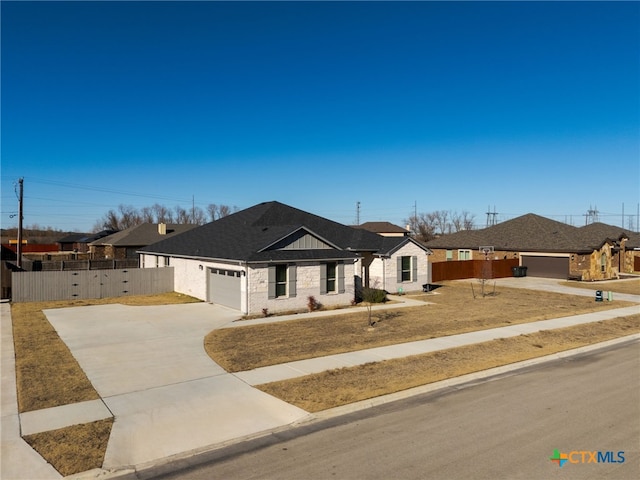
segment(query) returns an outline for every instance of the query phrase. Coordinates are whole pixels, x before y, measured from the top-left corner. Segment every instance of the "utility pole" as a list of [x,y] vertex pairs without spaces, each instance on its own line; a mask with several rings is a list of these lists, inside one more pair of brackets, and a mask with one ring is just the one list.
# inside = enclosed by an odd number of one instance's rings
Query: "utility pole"
[[360,208],[361,202],[359,201],[357,201],[356,206],[356,225],[360,225]]
[[17,249],[17,266],[21,269],[22,263],[22,249],[23,227],[23,178],[18,179],[19,191],[19,199],[18,226]]

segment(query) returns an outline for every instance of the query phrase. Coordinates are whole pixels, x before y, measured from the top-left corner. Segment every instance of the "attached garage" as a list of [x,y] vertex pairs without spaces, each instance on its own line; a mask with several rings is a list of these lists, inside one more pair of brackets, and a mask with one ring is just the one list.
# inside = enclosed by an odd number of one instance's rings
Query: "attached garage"
[[241,272],[239,271],[214,268],[209,268],[208,289],[207,301],[240,310],[241,308]]
[[527,267],[526,276],[551,278],[568,279],[570,270],[569,257],[523,255],[521,255],[522,265],[523,266]]

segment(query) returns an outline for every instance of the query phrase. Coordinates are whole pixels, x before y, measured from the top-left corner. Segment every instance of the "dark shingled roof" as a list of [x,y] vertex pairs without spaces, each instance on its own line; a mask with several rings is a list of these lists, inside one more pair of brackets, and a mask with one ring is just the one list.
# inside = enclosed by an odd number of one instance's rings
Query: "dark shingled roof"
[[166,234],[163,235],[159,233],[158,224],[150,223],[144,223],[139,225],[126,229],[91,242],[90,245],[95,246],[112,245],[118,247],[143,247],[161,240],[188,231],[198,226],[191,224],[166,224]]
[[74,233],[64,237],[56,242],[58,243],[89,243],[104,237],[114,234],[118,232],[117,230],[105,230],[95,233]]
[[426,246],[430,248],[464,249],[475,249],[481,246],[493,246],[496,250],[517,251],[583,253],[590,252],[601,247],[607,239],[615,241],[619,240],[620,235],[626,233],[623,229],[603,224],[593,224],[579,228],[530,213],[481,230],[463,231],[448,235],[426,242]]
[[[358,252],[384,253],[389,239],[366,230],[353,228],[275,201],[259,204],[181,234],[146,247],[140,252],[190,257],[231,260],[247,262],[256,262],[356,258]],[[297,232],[302,229],[335,247],[335,249],[286,250],[268,249],[279,241]],[[407,240],[400,238],[395,240]]]
[[598,222],[597,222],[579,228],[581,238],[588,244],[600,247],[606,240],[618,241],[622,238],[631,238],[632,233],[622,228]]
[[366,222],[359,225],[355,226],[355,228],[361,228],[372,232],[381,234],[384,233],[399,233],[407,235],[410,232],[406,229],[388,222],[382,221],[378,222]]

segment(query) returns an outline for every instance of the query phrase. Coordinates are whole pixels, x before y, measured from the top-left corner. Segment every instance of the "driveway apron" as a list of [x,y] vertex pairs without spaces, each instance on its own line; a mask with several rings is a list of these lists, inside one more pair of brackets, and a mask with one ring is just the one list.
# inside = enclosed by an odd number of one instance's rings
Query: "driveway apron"
[[253,388],[235,376],[227,373],[207,356],[203,345],[205,335],[215,328],[228,324],[238,317],[238,312],[219,306],[201,303],[187,305],[143,306],[108,305],[45,310],[46,316],[79,363],[115,418],[103,466],[107,469],[141,465],[187,451],[196,450],[237,438],[289,424],[306,417],[308,413]]

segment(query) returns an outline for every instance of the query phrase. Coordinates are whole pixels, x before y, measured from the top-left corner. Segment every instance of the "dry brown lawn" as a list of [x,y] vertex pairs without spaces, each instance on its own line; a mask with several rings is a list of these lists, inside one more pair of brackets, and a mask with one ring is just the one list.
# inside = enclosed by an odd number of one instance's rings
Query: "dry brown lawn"
[[445,282],[435,293],[411,296],[434,304],[424,306],[374,311],[377,323],[373,328],[368,328],[367,314],[362,312],[339,314],[334,316],[322,317],[214,330],[205,338],[205,348],[212,359],[228,371],[235,372],[297,360],[419,340],[503,326],[536,321],[626,306],[627,302],[595,302],[593,298],[512,288],[498,287],[495,296],[479,297],[476,284],[476,299],[472,296],[471,283]]
[[328,371],[317,374],[261,385],[256,388],[310,412],[315,412],[463,375],[612,339],[640,332],[640,315],[627,317],[507,338],[414,356]]
[[107,419],[68,427],[47,432],[29,435],[24,437],[25,441],[33,448],[63,476],[72,475],[102,466],[112,425],[114,419]]
[[613,280],[594,283],[588,282],[580,282],[574,281],[562,282],[561,284],[566,286],[594,290],[610,291],[617,293],[640,295],[640,279],[626,279],[622,280]]

